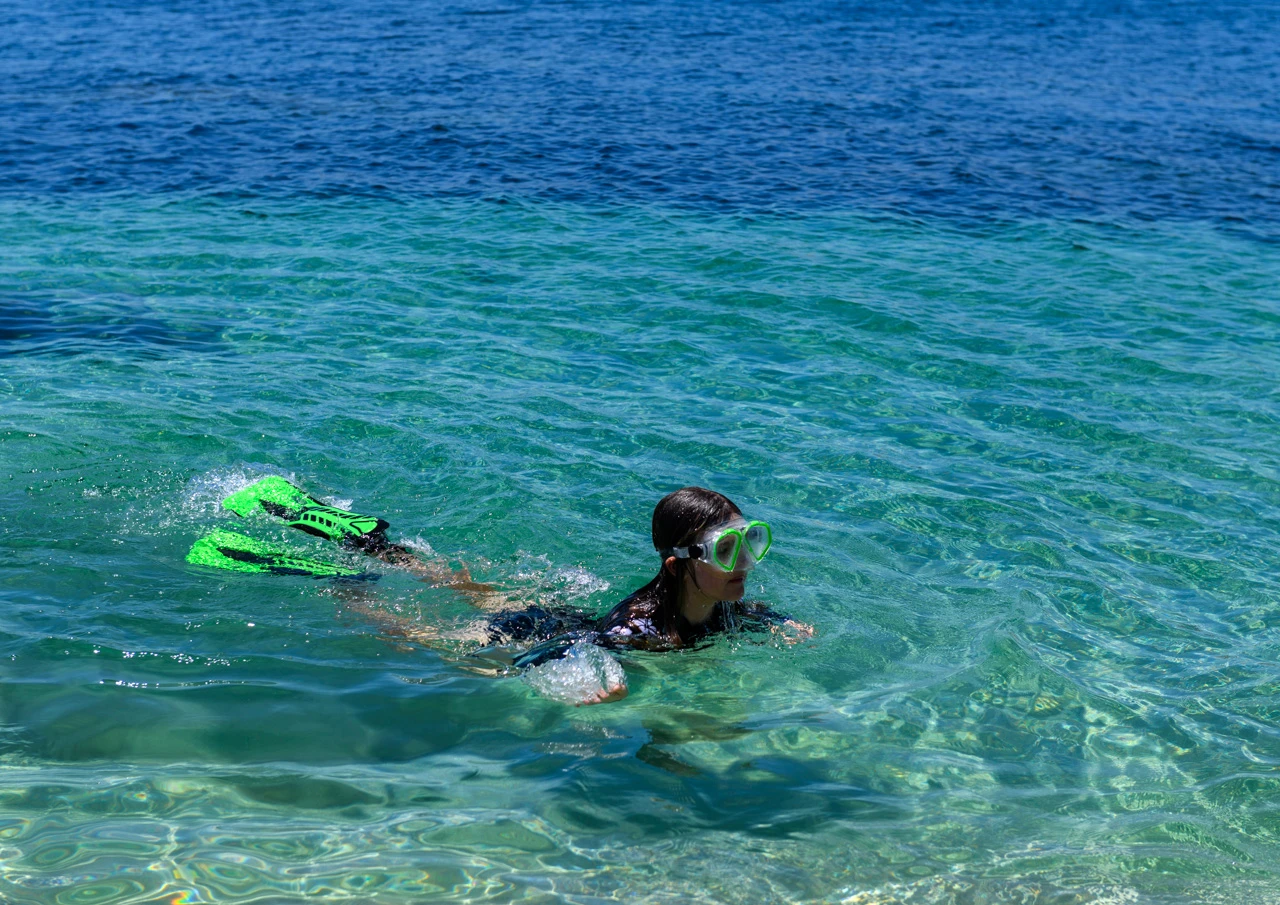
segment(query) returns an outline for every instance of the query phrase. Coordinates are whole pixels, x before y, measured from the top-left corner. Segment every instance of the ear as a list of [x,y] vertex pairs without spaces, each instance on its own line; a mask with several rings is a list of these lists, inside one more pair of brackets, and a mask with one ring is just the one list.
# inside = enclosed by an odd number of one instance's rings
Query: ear
[[670,574],[674,576],[675,572],[675,566],[677,559],[675,556],[669,556],[663,563],[663,569]]

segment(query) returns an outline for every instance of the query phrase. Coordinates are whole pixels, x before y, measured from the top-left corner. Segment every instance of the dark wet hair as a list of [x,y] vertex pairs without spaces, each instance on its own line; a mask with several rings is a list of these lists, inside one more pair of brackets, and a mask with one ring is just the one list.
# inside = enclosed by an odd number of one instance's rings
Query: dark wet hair
[[[722,494],[700,487],[685,487],[662,498],[656,506],[652,518],[651,535],[655,550],[660,552],[690,544],[707,528],[741,515],[739,508]],[[673,619],[677,611],[678,597],[692,562],[687,559],[676,559],[673,570],[666,569],[665,557],[655,578],[638,593],[652,596],[662,612]]]
[[[655,549],[661,551],[688,545],[706,528],[741,515],[739,508],[725,496],[714,491],[698,487],[686,487],[667,495],[656,505],[652,518],[652,539]],[[688,561],[678,560],[677,565]]]
[[[670,646],[679,647],[687,643],[680,630],[679,595],[692,562],[683,558],[676,559],[668,570],[665,554],[656,576],[644,586],[621,602],[603,619],[598,630],[605,633],[616,632],[622,636],[661,636]],[[652,538],[656,551],[668,554],[672,547],[688,546],[707,528],[742,515],[737,506],[721,494],[700,487],[686,487],[665,496],[655,507],[652,520]]]

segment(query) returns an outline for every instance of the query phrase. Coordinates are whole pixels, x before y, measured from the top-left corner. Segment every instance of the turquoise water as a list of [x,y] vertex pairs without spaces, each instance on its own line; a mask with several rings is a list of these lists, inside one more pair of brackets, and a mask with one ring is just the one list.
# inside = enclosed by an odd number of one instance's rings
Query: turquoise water
[[[981,223],[834,210],[768,214],[514,199],[236,198],[88,195],[2,201],[0,367],[0,897],[15,903],[374,901],[982,903],[1279,902],[1280,648],[1277,245],[1197,222],[1010,219]],[[653,574],[648,515],[661,494],[690,482],[717,488],[775,527],[775,553],[752,577],[751,593],[818,630],[807,644],[738,636],[692,652],[621,655],[632,693],[621,703],[576,709],[540,697],[518,678],[475,674],[452,648],[391,638],[354,601],[430,627],[465,628],[472,616],[464,602],[391,571],[358,593],[302,578],[238,576],[186,565],[189,544],[213,526],[235,527],[220,497],[266,473],[285,474],[327,499],[390,519],[393,535],[461,563],[520,598],[603,611]],[[254,531],[319,554],[325,545],[262,522]]]

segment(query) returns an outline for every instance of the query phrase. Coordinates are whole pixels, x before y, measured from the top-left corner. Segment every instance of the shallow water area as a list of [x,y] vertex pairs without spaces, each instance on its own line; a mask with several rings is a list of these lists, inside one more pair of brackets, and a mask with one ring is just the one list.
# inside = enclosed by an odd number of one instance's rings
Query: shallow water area
[[[231,203],[197,200],[8,206],[4,289],[41,302],[45,325],[7,341],[3,415],[3,792],[4,895],[15,901],[245,900],[274,896],[495,899],[898,902],[1271,900],[1274,775],[1277,473],[1274,451],[1275,248],[1201,227],[1127,229],[1031,221],[971,231],[941,223],[832,213],[770,218],[475,201],[288,203],[247,218]],[[689,482],[716,486],[775,527],[776,549],[752,577],[750,592],[818,629],[809,643],[746,635],[682,654],[620,656],[631,694],[621,703],[576,709],[538,695],[528,683],[478,674],[447,649],[389,636],[353,603],[394,613],[425,628],[465,625],[466,604],[393,570],[356,590],[310,579],[221,573],[183,562],[191,541],[212,527],[236,527],[317,555],[333,548],[265,519],[248,524],[219,509],[219,499],[268,472],[286,475],[329,502],[387,517],[393,531],[528,600],[602,611],[649,576],[648,511],[661,492]],[[162,342],[79,328],[86,311],[145,310]]]

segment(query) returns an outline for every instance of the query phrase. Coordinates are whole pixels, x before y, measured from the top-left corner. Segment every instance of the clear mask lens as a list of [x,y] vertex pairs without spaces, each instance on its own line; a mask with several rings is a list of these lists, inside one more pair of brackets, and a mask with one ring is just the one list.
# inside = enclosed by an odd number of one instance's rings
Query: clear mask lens
[[741,534],[735,530],[730,530],[715,540],[712,550],[712,554],[715,564],[726,571],[732,571],[737,561],[742,541]]
[[772,539],[771,530],[767,524],[762,522],[752,522],[745,531],[745,545],[752,559],[757,562],[764,558],[771,546]]

